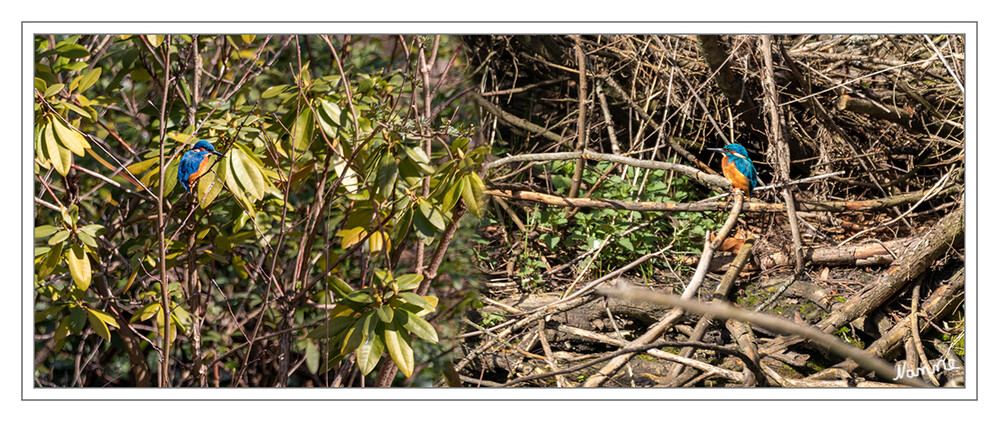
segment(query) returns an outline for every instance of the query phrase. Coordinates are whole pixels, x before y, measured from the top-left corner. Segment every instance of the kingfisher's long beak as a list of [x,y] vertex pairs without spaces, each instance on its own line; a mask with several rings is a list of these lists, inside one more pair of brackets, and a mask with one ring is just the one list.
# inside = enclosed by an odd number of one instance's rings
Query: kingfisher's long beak
[[706,148],[707,150],[719,152],[724,153],[728,152],[721,148]]
[[225,156],[226,155],[218,151],[214,150],[210,150],[209,152],[215,155],[221,156]]

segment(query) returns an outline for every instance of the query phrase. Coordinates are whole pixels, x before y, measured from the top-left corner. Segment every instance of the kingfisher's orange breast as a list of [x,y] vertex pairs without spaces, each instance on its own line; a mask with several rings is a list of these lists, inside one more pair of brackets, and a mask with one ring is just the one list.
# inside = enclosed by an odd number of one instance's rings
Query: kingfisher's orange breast
[[188,183],[194,190],[194,183],[203,175],[207,172],[210,167],[210,161],[207,156],[200,162],[198,170],[192,173],[188,178]]
[[723,173],[726,178],[732,185],[734,187],[743,191],[747,197],[750,195],[750,182],[738,169],[735,164],[729,161],[727,156],[723,156],[722,161],[722,167]]

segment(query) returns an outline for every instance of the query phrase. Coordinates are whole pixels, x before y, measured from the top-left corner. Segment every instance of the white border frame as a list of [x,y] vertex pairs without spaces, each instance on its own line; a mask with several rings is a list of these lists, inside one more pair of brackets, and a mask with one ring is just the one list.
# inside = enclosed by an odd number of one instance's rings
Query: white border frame
[[[21,173],[21,299],[21,400],[585,400],[761,400],[778,399],[801,400],[973,400],[978,398],[978,264],[977,247],[978,51],[978,24],[973,22],[567,22],[138,22],[22,22],[21,33],[22,82]],[[617,388],[582,389],[530,388],[497,389],[395,388],[390,389],[262,388],[179,389],[135,388],[38,388],[33,386],[33,298],[31,292],[33,264],[33,179],[31,162],[33,158],[32,126],[33,37],[35,33],[77,34],[82,33],[143,34],[153,33],[258,34],[284,33],[389,34],[503,34],[508,33],[563,34],[633,33],[698,34],[702,33],[745,34],[765,33],[782,34],[826,33],[892,34],[896,33],[961,34],[966,35],[966,145],[966,206],[966,292],[966,387],[958,389],[823,389],[761,388],[639,389]]]

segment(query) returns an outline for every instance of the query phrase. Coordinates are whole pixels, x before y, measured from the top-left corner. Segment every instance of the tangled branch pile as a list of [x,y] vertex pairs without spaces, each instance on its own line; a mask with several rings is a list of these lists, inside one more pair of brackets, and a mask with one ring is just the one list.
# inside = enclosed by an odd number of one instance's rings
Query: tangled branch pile
[[[481,91],[471,94],[484,111],[485,138],[502,158],[489,167],[495,219],[484,231],[491,243],[483,251],[483,270],[491,276],[486,307],[474,316],[457,366],[466,382],[483,385],[609,385],[715,385],[719,382],[746,385],[817,386],[875,385],[892,380],[880,371],[880,382],[864,384],[875,367],[848,359],[799,337],[732,318],[717,326],[674,309],[599,298],[588,290],[625,278],[660,290],[683,289],[685,298],[708,298],[714,285],[717,299],[777,314],[893,360],[903,348],[909,369],[963,356],[964,38],[952,35],[696,36],[517,36],[465,36],[469,65]],[[704,149],[737,142],[749,149],[763,185],[777,185],[753,195],[734,230],[724,226],[717,240],[704,236],[719,227],[727,204],[698,200],[727,189],[717,176],[720,156]],[[964,375],[956,370],[921,377],[926,383],[960,385]],[[703,272],[729,270],[719,284]],[[786,186],[789,181],[815,177],[811,182]],[[637,352],[649,359],[627,360]]]

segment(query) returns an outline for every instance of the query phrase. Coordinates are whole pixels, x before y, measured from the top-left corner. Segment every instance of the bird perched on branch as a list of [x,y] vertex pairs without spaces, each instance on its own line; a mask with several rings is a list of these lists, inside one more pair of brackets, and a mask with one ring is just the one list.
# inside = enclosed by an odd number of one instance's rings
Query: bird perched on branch
[[749,159],[747,150],[743,146],[734,143],[726,145],[724,148],[708,148],[708,150],[722,152],[724,155],[722,161],[722,170],[724,175],[733,187],[740,190],[745,193],[747,198],[751,197],[752,192],[757,184],[757,172],[751,160]]
[[207,159],[209,155],[225,156],[216,150],[210,142],[204,140],[200,140],[194,144],[191,150],[187,151],[183,156],[180,161],[177,174],[178,180],[183,187],[186,193],[190,193],[194,185],[199,178],[206,174],[211,166],[211,162]]

